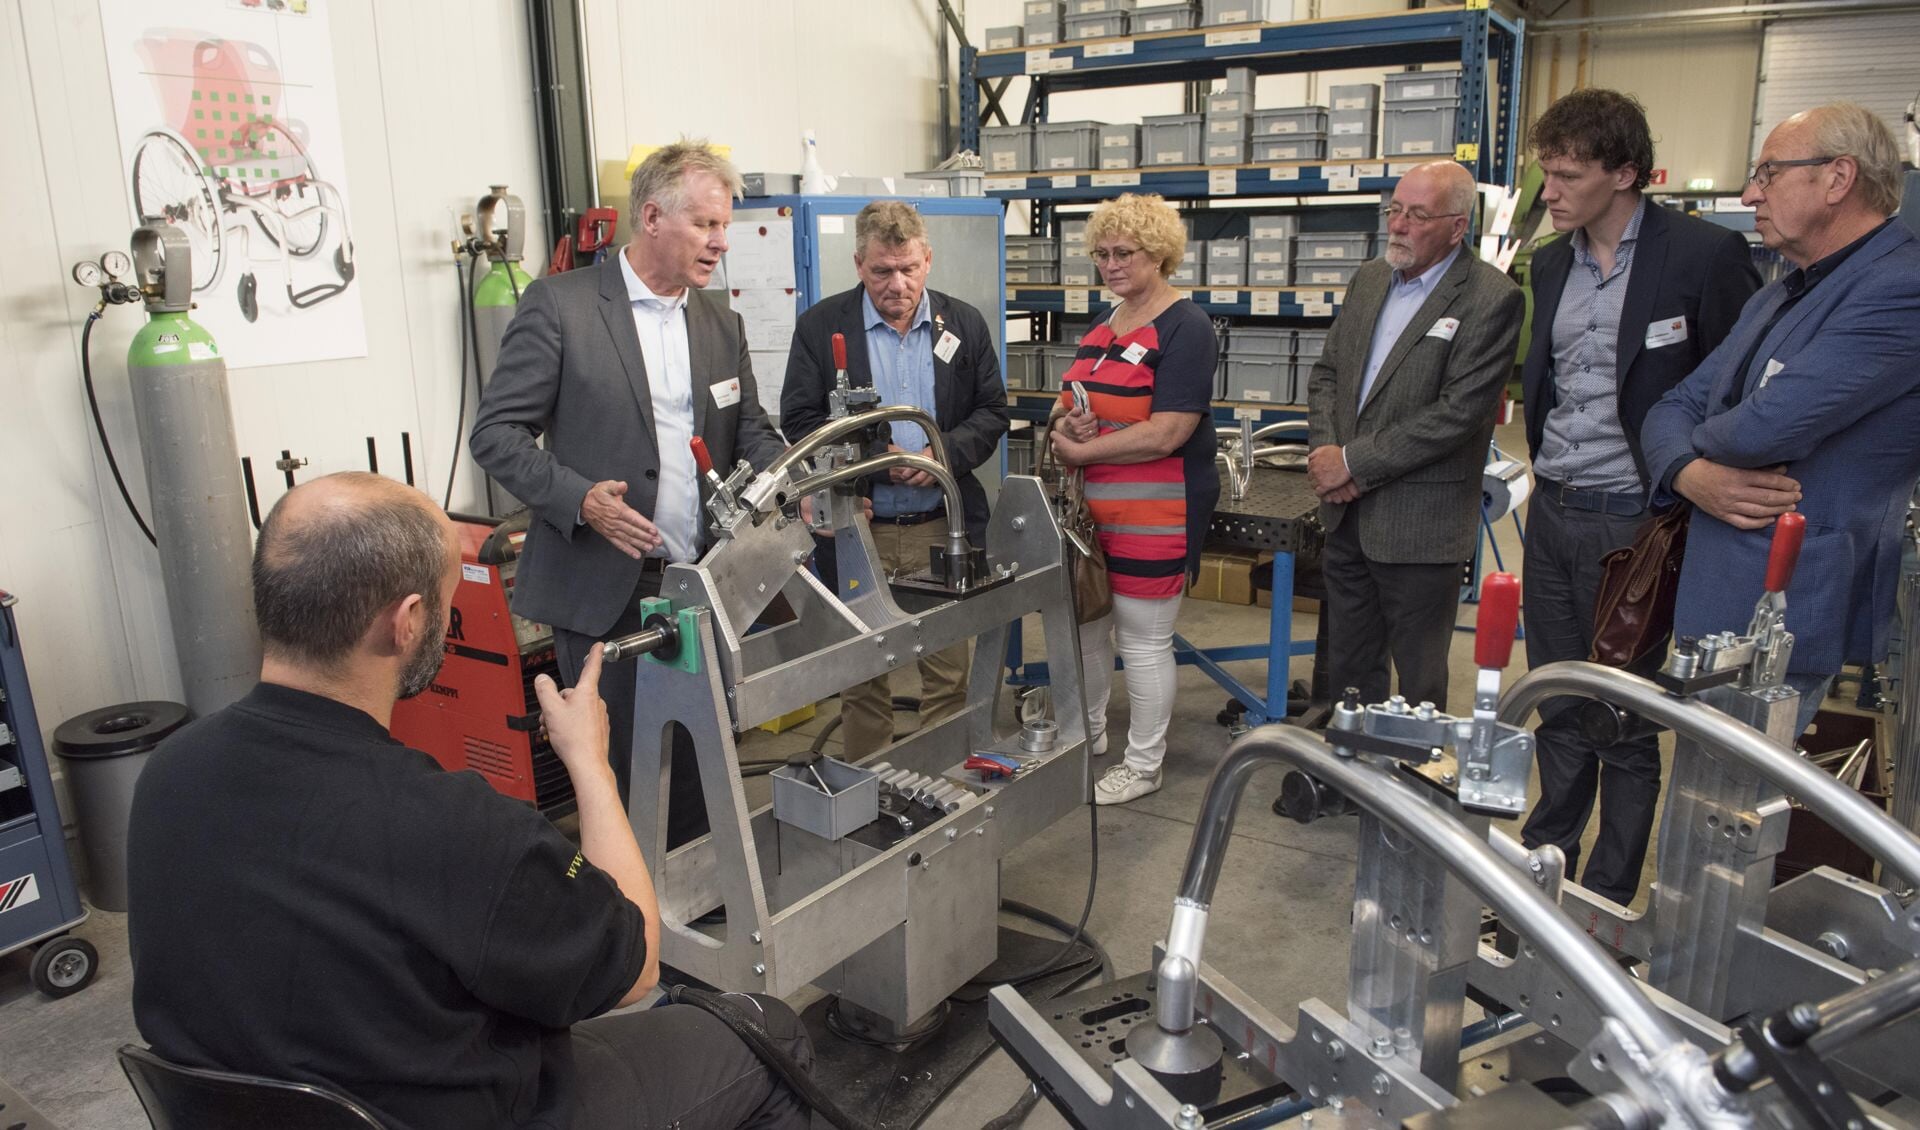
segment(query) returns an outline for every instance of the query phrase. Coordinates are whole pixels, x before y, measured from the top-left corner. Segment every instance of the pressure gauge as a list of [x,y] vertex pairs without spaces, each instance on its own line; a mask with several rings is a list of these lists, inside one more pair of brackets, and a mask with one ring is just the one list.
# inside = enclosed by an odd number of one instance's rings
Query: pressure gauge
[[129,255],[125,251],[113,250],[103,254],[100,261],[101,266],[110,278],[119,278],[130,275],[132,271],[132,262]]
[[102,269],[97,263],[90,261],[83,261],[75,264],[72,270],[72,276],[75,282],[83,287],[92,288],[99,287],[104,281]]

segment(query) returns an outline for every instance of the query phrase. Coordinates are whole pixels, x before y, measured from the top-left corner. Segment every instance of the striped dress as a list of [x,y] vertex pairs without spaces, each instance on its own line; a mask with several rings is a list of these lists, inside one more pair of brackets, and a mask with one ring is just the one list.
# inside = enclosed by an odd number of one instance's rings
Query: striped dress
[[[1207,526],[1219,494],[1215,431],[1204,418],[1186,443],[1167,457],[1139,463],[1088,465],[1085,470],[1087,496],[1107,558],[1114,594],[1138,599],[1170,599],[1182,595],[1186,579],[1195,571]],[[1219,349],[1210,319],[1193,301],[1182,299],[1140,329],[1117,339],[1104,316],[1081,340],[1074,363],[1063,382],[1062,404],[1072,408],[1070,382],[1079,381],[1088,391],[1102,434],[1144,422],[1153,412],[1210,412]]]

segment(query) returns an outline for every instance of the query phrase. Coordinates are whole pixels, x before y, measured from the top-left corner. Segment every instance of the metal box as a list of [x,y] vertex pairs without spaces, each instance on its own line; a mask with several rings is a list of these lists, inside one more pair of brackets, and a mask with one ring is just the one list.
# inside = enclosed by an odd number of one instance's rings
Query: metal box
[[1389,102],[1386,109],[1383,153],[1388,156],[1411,155],[1448,155],[1453,151],[1458,103],[1454,98],[1438,98],[1429,100]]
[[1370,109],[1342,110],[1333,111],[1329,116],[1327,131],[1330,135],[1338,137],[1360,134],[1370,134],[1375,132],[1376,118],[1375,110]]
[[1058,264],[1050,262],[1007,263],[1005,270],[1005,277],[1008,285],[1026,284],[1035,285],[1056,285],[1058,281]]
[[1304,106],[1302,107],[1269,109],[1252,111],[1251,133],[1255,139],[1272,135],[1285,135],[1325,133],[1327,126],[1327,109],[1320,106]]
[[1091,169],[1098,167],[1095,157],[1100,123],[1090,121],[1043,122],[1035,125],[1035,170],[1040,172]]
[[1364,134],[1329,139],[1327,150],[1327,159],[1334,161],[1347,161],[1368,160],[1377,155],[1376,134]]
[[1333,110],[1371,110],[1377,108],[1380,100],[1380,85],[1371,83],[1334,85],[1328,89]]
[[1128,14],[1124,11],[1109,11],[1089,14],[1069,14],[1065,20],[1063,41],[1073,41],[1126,36],[1128,29]]
[[1285,264],[1292,261],[1293,255],[1292,239],[1283,236],[1278,238],[1253,238],[1248,241],[1248,260],[1252,265],[1273,264]]
[[986,29],[985,35],[985,50],[995,50],[1024,47],[1024,27],[1019,25]]
[[1227,374],[1225,399],[1283,404],[1290,404],[1294,400],[1292,376],[1293,365],[1283,357],[1248,357],[1229,355],[1226,362]]
[[1068,0],[1068,18],[1077,15],[1088,15],[1108,13],[1130,13],[1134,7],[1133,0]]
[[1208,94],[1206,98],[1205,111],[1209,118],[1216,116],[1245,115],[1252,111],[1253,95],[1251,91],[1229,91]]
[[1032,127],[1025,125],[987,126],[981,128],[982,157],[987,175],[1014,172],[1028,172],[1033,169],[1034,135]]
[[1409,71],[1385,74],[1385,98],[1388,103],[1439,98],[1457,99],[1462,73],[1458,68],[1446,70]]
[[1327,144],[1326,135],[1322,133],[1313,133],[1274,137],[1256,137],[1251,144],[1251,156],[1253,163],[1268,163],[1321,160],[1325,158]]
[[[786,764],[772,771],[773,807],[776,820],[828,840],[836,841],[874,821],[878,814],[878,778],[873,772],[830,758],[821,758],[810,770]],[[826,789],[813,778],[816,770]]]
[[1253,216],[1249,218],[1249,238],[1255,241],[1290,240],[1297,234],[1299,220],[1296,213],[1276,213]]
[[1288,329],[1234,325],[1228,331],[1226,351],[1236,357],[1249,356],[1290,360],[1293,352],[1293,331]]
[[1296,258],[1301,262],[1326,259],[1365,259],[1369,255],[1373,232],[1330,232],[1326,233],[1302,233],[1296,238],[1295,245]]
[[1294,286],[1320,286],[1345,287],[1350,281],[1355,271],[1367,261],[1363,258],[1331,259],[1311,259],[1300,258],[1294,264]]
[[1237,165],[1249,163],[1249,145],[1244,139],[1220,142],[1209,142],[1206,146],[1205,163],[1209,165]]
[[1034,262],[1055,262],[1059,254],[1058,246],[1052,237],[1009,235],[1005,237],[1005,258],[1008,264]]
[[1204,272],[1205,285],[1209,287],[1231,287],[1236,288],[1246,285],[1247,269],[1243,262],[1229,262],[1217,263],[1209,262],[1206,266]]
[[1199,164],[1202,150],[1203,115],[1198,114],[1143,116],[1141,127],[1141,167]]
[[1132,14],[1132,32],[1136,34],[1192,29],[1197,25],[1199,14],[1197,5],[1193,3],[1161,4],[1144,7],[1136,7]]
[[1245,240],[1236,238],[1223,238],[1205,242],[1205,260],[1209,266],[1218,263],[1240,265],[1247,263],[1247,244]]

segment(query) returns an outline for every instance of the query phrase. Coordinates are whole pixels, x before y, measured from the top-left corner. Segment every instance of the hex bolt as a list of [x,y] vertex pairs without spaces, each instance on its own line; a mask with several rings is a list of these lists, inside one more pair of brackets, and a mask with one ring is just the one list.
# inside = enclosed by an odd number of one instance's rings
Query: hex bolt
[[1189,1103],[1182,1105],[1179,1109],[1175,1124],[1177,1130],[1196,1130],[1203,1125],[1199,1110],[1194,1104]]
[[1441,775],[1441,783],[1446,786],[1454,786],[1457,782],[1457,778],[1455,774],[1451,772],[1446,772]]
[[1383,1058],[1390,1057],[1393,1053],[1393,1045],[1391,1039],[1383,1034],[1372,1039],[1371,1052],[1376,1057]]
[[889,664],[893,664],[897,662],[897,656],[893,653],[888,653],[885,657],[885,662]]
[[1391,1090],[1391,1079],[1384,1073],[1375,1073],[1372,1079],[1372,1090],[1375,1095],[1385,1097]]
[[1814,947],[1828,955],[1845,961],[1850,955],[1850,945],[1846,937],[1838,932],[1829,930],[1821,932],[1814,942]]
[[1343,1042],[1337,1039],[1331,1039],[1325,1046],[1326,1055],[1331,1060],[1337,1061],[1344,1057],[1346,1048]]

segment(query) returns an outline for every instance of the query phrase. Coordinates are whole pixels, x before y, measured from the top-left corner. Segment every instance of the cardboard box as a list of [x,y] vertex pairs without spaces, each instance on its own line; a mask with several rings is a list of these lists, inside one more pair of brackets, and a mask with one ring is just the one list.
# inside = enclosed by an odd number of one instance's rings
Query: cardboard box
[[1198,578],[1189,586],[1188,595],[1195,598],[1237,605],[1251,605],[1255,599],[1251,572],[1262,556],[1257,550],[1203,551],[1200,561]]

